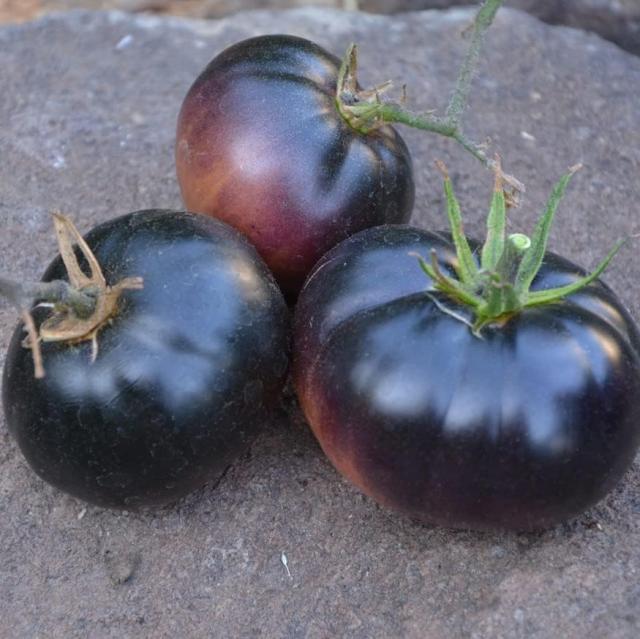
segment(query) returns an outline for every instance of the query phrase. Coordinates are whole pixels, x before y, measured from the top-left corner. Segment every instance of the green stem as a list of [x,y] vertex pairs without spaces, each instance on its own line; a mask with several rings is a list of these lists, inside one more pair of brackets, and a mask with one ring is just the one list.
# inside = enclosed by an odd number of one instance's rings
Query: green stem
[[515,293],[512,285],[508,282],[501,281],[499,277],[495,277],[490,280],[484,293],[485,303],[478,308],[476,312],[476,319],[474,323],[474,328],[477,332],[485,325],[517,311],[521,308],[521,304]]
[[[356,130],[365,135],[384,123],[395,123],[438,134],[454,140],[484,165],[494,170],[497,164],[486,155],[483,146],[475,143],[464,135],[461,124],[461,118],[468,102],[472,80],[477,68],[486,34],[504,0],[484,0],[474,19],[470,44],[458,74],[453,92],[445,113],[444,117],[428,114],[416,114],[407,110],[400,104],[381,100],[380,95],[383,89],[388,88],[386,84],[373,89],[362,91],[358,89],[356,80],[357,58],[355,45],[350,45],[339,71],[336,101],[337,108],[346,121]],[[512,176],[504,175],[505,181],[516,191],[524,192],[524,186]]]
[[[467,151],[488,168],[493,169],[494,167],[494,161],[488,158],[481,146],[473,142],[464,135],[460,130],[456,128],[450,137],[463,147]],[[520,190],[524,190],[523,186],[518,182]],[[511,180],[515,180],[515,178],[511,178]]]
[[[402,124],[417,129],[435,133],[454,140],[486,167],[491,169],[495,169],[495,161],[490,159],[486,154],[482,146],[477,144],[467,137],[457,125],[446,118],[427,114],[416,114],[408,111],[398,104],[388,102],[372,103],[367,102],[354,104],[350,106],[345,105],[342,101],[338,101],[338,109],[348,122],[358,131],[365,134],[374,129],[381,122],[392,124]],[[521,183],[511,176],[505,174],[504,179],[511,185],[522,191],[525,190]]]
[[457,128],[462,114],[467,104],[473,77],[477,68],[481,50],[484,42],[486,33],[491,25],[498,10],[502,4],[503,0],[485,0],[475,18],[470,45],[460,70],[453,93],[445,113],[447,120]]
[[496,271],[503,281],[513,282],[520,264],[524,255],[531,245],[531,241],[529,237],[520,233],[514,233],[507,237],[502,255],[496,266]]
[[[415,114],[408,111],[398,104],[386,102],[382,103],[361,102],[349,106],[342,104],[342,109],[352,125],[360,122],[365,125],[374,118],[379,122],[404,124],[410,127],[436,133],[448,137],[454,138],[458,133],[450,123],[441,117]],[[361,128],[355,127],[362,132]]]

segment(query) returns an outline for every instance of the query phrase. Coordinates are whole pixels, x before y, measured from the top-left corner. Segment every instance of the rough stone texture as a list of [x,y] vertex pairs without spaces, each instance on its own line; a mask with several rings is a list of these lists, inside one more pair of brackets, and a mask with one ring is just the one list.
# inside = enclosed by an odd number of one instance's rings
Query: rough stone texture
[[[505,0],[505,6],[529,12],[540,19],[555,25],[559,24],[580,28],[597,33],[603,38],[613,41],[621,47],[636,54],[640,54],[640,2],[636,0]],[[462,5],[479,4],[473,0],[359,0],[359,7],[363,10],[385,13],[394,13],[400,11],[414,11],[428,9],[442,9]]]
[[[114,9],[133,12],[154,12],[201,18],[217,18],[240,11],[254,9],[284,9],[309,5],[345,9],[359,9],[363,11],[388,14],[429,9],[442,9],[463,5],[477,5],[479,0],[0,0],[0,22],[29,19],[48,12],[75,9]],[[640,0],[505,0],[505,6],[528,12],[546,22],[576,27],[595,32],[601,36],[636,54],[640,54]]]
[[563,24],[593,31],[605,38],[614,42],[623,48],[640,56],[640,2],[636,0],[565,0],[562,13],[555,19],[548,20],[554,24]]
[[[637,463],[611,497],[578,519],[539,534],[479,534],[425,527],[382,510],[342,481],[326,462],[289,398],[283,411],[267,427],[248,455],[232,467],[217,488],[206,487],[170,509],[146,514],[114,513],[85,505],[43,484],[27,467],[0,418],[0,635],[7,638],[140,637],[427,638],[636,638],[640,632],[640,467]],[[48,211],[58,207],[74,215],[83,231],[113,215],[148,206],[179,207],[172,157],[173,127],[182,96],[201,67],[224,46],[253,34],[285,31],[310,37],[339,54],[352,39],[360,43],[364,83],[385,80],[407,81],[415,108],[443,107],[465,44],[459,35],[472,16],[470,11],[429,12],[390,18],[301,9],[286,14],[252,13],[210,23],[109,14],[72,14],[0,30],[0,269],[13,277],[36,278],[55,251]],[[502,12],[493,30],[486,63],[474,87],[468,131],[492,137],[509,170],[526,182],[529,195],[511,224],[529,230],[555,179],[577,160],[584,163],[560,209],[551,247],[590,267],[619,237],[639,232],[640,160],[640,60],[589,34],[547,26],[515,10]],[[491,176],[449,141],[418,132],[404,131],[416,163],[418,191],[414,221],[421,226],[443,227],[443,198],[433,159],[442,158],[450,167],[473,233],[479,233],[491,190]],[[636,315],[640,317],[640,265],[637,243],[625,246],[605,277]],[[0,308],[0,353],[4,354],[15,321],[11,311]],[[285,552],[291,577],[280,559]]]
[[[478,6],[479,2],[474,0],[359,0],[359,7],[363,10],[387,14],[392,13],[424,10],[429,9],[445,9],[457,6],[472,5]],[[504,0],[504,6],[529,12],[541,18],[550,16],[558,11],[561,3],[566,0]]]
[[329,7],[343,9],[354,9],[358,0],[0,0],[0,22],[28,20],[52,12],[65,11],[77,9],[106,10],[116,10],[130,12],[164,13],[195,18],[217,18],[241,11],[256,9],[286,9],[306,6]]

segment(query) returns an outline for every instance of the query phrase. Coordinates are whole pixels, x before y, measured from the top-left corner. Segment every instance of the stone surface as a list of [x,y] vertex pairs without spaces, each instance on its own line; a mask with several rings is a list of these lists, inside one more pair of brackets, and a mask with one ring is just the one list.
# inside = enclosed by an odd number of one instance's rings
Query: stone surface
[[621,47],[640,56],[640,2],[636,0],[564,0],[562,12],[557,18],[549,21],[555,24],[563,24],[593,31],[617,44]]
[[[123,11],[165,13],[200,18],[217,18],[240,11],[255,9],[282,9],[309,6],[351,9],[388,14],[429,9],[442,9],[464,5],[477,5],[479,0],[4,0],[0,5],[0,22],[26,20],[48,12],[75,9],[115,9]],[[505,0],[505,6],[525,11],[551,24],[560,24],[592,31],[636,54],[640,54],[640,1],[633,0]]]
[[[170,509],[144,514],[114,513],[85,505],[43,484],[27,467],[0,418],[0,635],[10,638],[139,637],[428,638],[636,638],[640,632],[640,469],[638,462],[610,497],[579,519],[538,534],[480,534],[424,527],[380,509],[341,480],[328,465],[289,398],[285,409],[269,423],[249,454],[231,468],[216,489],[209,485]],[[352,39],[360,43],[363,81],[368,84],[389,78],[409,83],[409,100],[418,109],[443,108],[465,44],[460,35],[473,14],[466,9],[388,17],[300,9],[289,13],[252,12],[213,23],[80,12],[0,30],[0,269],[11,277],[36,278],[55,251],[48,212],[56,207],[73,214],[82,231],[111,216],[144,207],[180,205],[173,167],[173,127],[182,97],[202,66],[225,45],[253,34],[284,31],[310,37],[339,54]],[[619,237],[639,232],[640,111],[640,60],[589,34],[545,25],[515,10],[502,12],[488,44],[488,59],[475,83],[466,129],[478,137],[490,135],[510,171],[526,182],[529,191],[521,209],[512,214],[512,228],[530,229],[555,179],[572,163],[584,163],[559,211],[551,247],[591,267]],[[423,227],[443,227],[444,217],[440,180],[431,162],[438,157],[448,163],[468,219],[469,232],[479,234],[491,189],[491,176],[449,141],[418,132],[404,130],[415,160],[418,191],[414,221]],[[640,314],[640,262],[636,243],[624,247],[605,277],[638,318]],[[0,365],[16,320],[4,305],[0,309]]]
[[[636,54],[640,54],[640,1],[632,0],[505,0],[505,6],[526,11],[550,24],[571,26],[594,32],[606,39],[613,41],[621,47]],[[428,9],[442,9],[455,6],[477,4],[476,0],[360,0],[359,7],[363,10],[385,13],[394,13],[398,11],[414,11]]]
[[358,0],[0,0],[0,22],[29,20],[47,13],[80,9],[103,10],[117,10],[131,12],[144,12],[186,16],[194,18],[217,18],[241,11],[255,9],[284,9],[314,5],[312,6],[354,9]]
[[[479,2],[475,0],[389,0],[359,0],[359,7],[363,10],[387,14],[399,12],[418,11],[430,9],[445,9],[458,6],[473,5],[478,6]],[[529,12],[541,18],[550,16],[559,10],[560,4],[565,0],[504,0],[504,6]]]

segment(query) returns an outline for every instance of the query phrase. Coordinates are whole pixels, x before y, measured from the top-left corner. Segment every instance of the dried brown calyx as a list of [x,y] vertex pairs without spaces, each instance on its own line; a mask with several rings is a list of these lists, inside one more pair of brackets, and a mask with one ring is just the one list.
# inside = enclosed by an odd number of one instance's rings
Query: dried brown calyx
[[[124,290],[141,289],[144,285],[141,277],[126,277],[111,287],[107,284],[97,259],[70,219],[59,213],[53,213],[53,220],[60,253],[68,276],[68,282],[61,280],[28,284],[22,284],[0,278],[0,293],[12,301],[19,311],[27,332],[23,345],[32,350],[36,378],[43,378],[45,373],[40,346],[41,342],[64,342],[72,344],[87,341],[92,343],[91,358],[94,362],[98,354],[98,334],[101,328],[117,314],[119,297]],[[52,308],[52,315],[37,328],[30,309],[34,301],[48,303]],[[74,246],[75,244],[88,265],[88,275],[81,267]]]

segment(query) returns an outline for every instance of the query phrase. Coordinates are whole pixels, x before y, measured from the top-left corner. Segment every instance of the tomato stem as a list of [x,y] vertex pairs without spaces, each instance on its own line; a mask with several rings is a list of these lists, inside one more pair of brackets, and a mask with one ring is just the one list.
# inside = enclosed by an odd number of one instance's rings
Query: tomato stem
[[485,0],[478,11],[473,26],[470,44],[459,72],[455,87],[445,114],[448,122],[452,124],[457,128],[468,101],[472,80],[477,68],[481,50],[485,39],[486,33],[493,21],[498,10],[502,4],[503,0]]
[[[45,375],[40,347],[41,341],[58,341],[77,342],[89,340],[93,343],[93,354],[97,353],[97,331],[115,314],[119,296],[125,289],[140,289],[143,285],[142,279],[137,277],[125,278],[112,287],[108,286],[97,261],[93,253],[69,218],[59,213],[54,213],[53,218],[60,254],[70,281],[58,280],[49,282],[21,283],[0,276],[0,296],[9,300],[19,311],[28,335],[24,345],[32,349],[36,378],[41,378]],[[53,314],[37,328],[30,310],[34,302],[46,302],[53,306]],[[86,261],[90,274],[86,274],[81,268],[74,249],[76,245]]]
[[42,379],[45,375],[41,351],[39,346],[40,338],[32,316],[30,310],[34,302],[47,302],[57,308],[66,308],[79,317],[90,317],[94,311],[97,303],[97,297],[94,291],[86,290],[82,291],[74,289],[66,281],[56,280],[49,282],[34,282],[24,283],[0,277],[0,298],[5,298],[17,309],[24,324],[28,337],[28,342],[33,354],[35,378]]
[[510,282],[514,281],[515,276],[524,256],[527,252],[531,245],[531,241],[529,237],[521,233],[515,233],[510,235],[506,238],[503,251],[496,265],[495,269],[502,279]]
[[[443,117],[432,113],[418,114],[412,113],[404,107],[404,98],[398,103],[381,99],[381,94],[391,86],[389,82],[367,90],[360,90],[357,85],[357,51],[355,43],[350,45],[343,60],[338,76],[336,105],[343,118],[356,130],[366,135],[385,123],[396,123],[448,137],[454,140],[486,166],[495,171],[496,167],[495,161],[488,157],[482,144],[475,143],[464,134],[461,124],[462,115],[467,105],[473,78],[477,68],[486,34],[504,0],[484,0],[474,20],[470,44],[458,74],[454,89]],[[524,192],[524,185],[512,176],[503,173],[503,179],[517,192]]]
[[48,282],[36,282],[22,283],[0,277],[0,296],[5,298],[20,311],[31,306],[35,302],[47,302],[57,306],[62,305],[70,309],[80,317],[89,317],[94,310],[96,305],[96,296],[94,292],[85,290],[76,290],[65,281],[59,280]]

